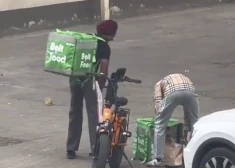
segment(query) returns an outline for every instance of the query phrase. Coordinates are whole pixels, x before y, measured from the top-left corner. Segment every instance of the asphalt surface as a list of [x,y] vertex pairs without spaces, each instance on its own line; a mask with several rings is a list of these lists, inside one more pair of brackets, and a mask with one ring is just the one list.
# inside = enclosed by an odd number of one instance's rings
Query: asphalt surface
[[[195,84],[200,100],[201,116],[219,110],[233,108],[235,100],[234,58],[235,50],[234,46],[235,32],[235,5],[228,5],[162,14],[129,19],[120,21],[120,28],[115,42],[111,43],[112,53],[110,73],[120,67],[126,67],[128,76],[141,79],[144,83],[140,85],[130,84],[124,84],[120,88],[120,95],[129,97],[129,106],[132,110],[131,119],[131,128],[133,132],[136,118],[141,117],[150,117],[154,115],[152,100],[153,85],[164,76],[173,73],[183,73],[190,77]],[[67,133],[69,102],[70,98],[67,78],[47,73],[43,71],[44,56],[47,36],[47,31],[0,39],[0,71],[0,91],[1,95],[0,100],[1,113],[0,122],[0,168],[65,168],[90,167],[91,160],[88,154],[89,150],[86,114],[84,120],[84,130],[80,149],[78,153],[79,159],[70,161],[65,159],[65,145]],[[94,31],[93,26],[78,26],[69,29],[80,31]],[[44,106],[44,97],[51,97],[55,105],[50,107]],[[14,146],[14,141],[8,142],[7,138],[17,138],[23,142]],[[173,115],[177,118],[182,118],[182,111],[180,107]],[[130,138],[127,153],[131,158],[132,140]],[[133,163],[136,168],[146,167],[137,161]],[[121,168],[128,168],[125,161]]]

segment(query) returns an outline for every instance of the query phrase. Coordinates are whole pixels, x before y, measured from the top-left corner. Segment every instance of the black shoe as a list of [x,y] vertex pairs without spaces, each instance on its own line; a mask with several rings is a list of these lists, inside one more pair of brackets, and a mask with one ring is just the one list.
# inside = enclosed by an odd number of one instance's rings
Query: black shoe
[[76,158],[76,154],[75,151],[67,151],[67,159],[75,159]]

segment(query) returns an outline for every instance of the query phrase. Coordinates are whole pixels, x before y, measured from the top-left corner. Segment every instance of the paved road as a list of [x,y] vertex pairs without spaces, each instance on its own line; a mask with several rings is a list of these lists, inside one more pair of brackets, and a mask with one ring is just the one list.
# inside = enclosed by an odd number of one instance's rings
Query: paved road
[[[206,8],[163,14],[156,16],[149,16],[138,18],[127,19],[120,22],[120,28],[116,41],[111,44],[112,48],[111,71],[119,67],[127,67],[129,76],[143,80],[143,85],[125,84],[121,87],[120,94],[129,97],[130,101],[129,107],[132,109],[131,128],[133,130],[136,118],[154,115],[152,101],[152,90],[154,83],[167,74],[176,72],[185,73],[194,81],[200,98],[201,116],[217,110],[233,108],[235,100],[234,77],[234,69],[235,65],[234,58],[235,50],[234,46],[235,32],[235,5]],[[83,167],[89,167],[91,161],[88,155],[88,145],[87,123],[85,118],[82,144],[79,153],[80,159],[72,161],[65,160],[65,147],[68,119],[69,99],[68,80],[64,77],[57,76],[43,72],[43,63],[47,32],[39,32],[29,35],[6,38],[0,40],[0,71],[0,91],[1,95],[0,100],[1,113],[0,122],[0,168],[61,168],[68,167],[72,168]],[[2,137],[20,138],[24,143],[3,147]],[[56,105],[46,108],[43,104],[45,97],[51,97]],[[81,31],[93,31],[92,26],[78,26],[70,29]],[[178,109],[174,116],[178,118],[182,117],[181,109]],[[130,156],[132,139],[127,150]],[[144,167],[135,161],[136,168]],[[125,162],[122,168],[127,167]]]

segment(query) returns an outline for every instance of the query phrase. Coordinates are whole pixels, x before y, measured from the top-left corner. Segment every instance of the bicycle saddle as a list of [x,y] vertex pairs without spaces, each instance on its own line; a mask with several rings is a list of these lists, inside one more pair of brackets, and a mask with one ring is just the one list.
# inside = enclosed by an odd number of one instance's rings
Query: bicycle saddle
[[124,97],[117,97],[116,100],[116,104],[119,106],[124,106],[128,104],[128,99]]

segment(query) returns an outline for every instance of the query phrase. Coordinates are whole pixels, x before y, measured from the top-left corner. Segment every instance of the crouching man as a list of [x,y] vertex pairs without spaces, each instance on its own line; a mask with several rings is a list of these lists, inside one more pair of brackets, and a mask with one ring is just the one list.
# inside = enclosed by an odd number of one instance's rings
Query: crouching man
[[154,157],[156,158],[146,164],[149,167],[164,167],[165,165],[164,159],[165,139],[165,132],[169,121],[174,111],[177,106],[182,105],[184,110],[184,114],[190,130],[192,131],[193,126],[198,119],[199,111],[198,97],[195,92],[195,88],[193,84],[189,78],[181,74],[170,74],[162,79],[155,85],[154,90],[155,111],[156,113],[155,119],[154,138]]

